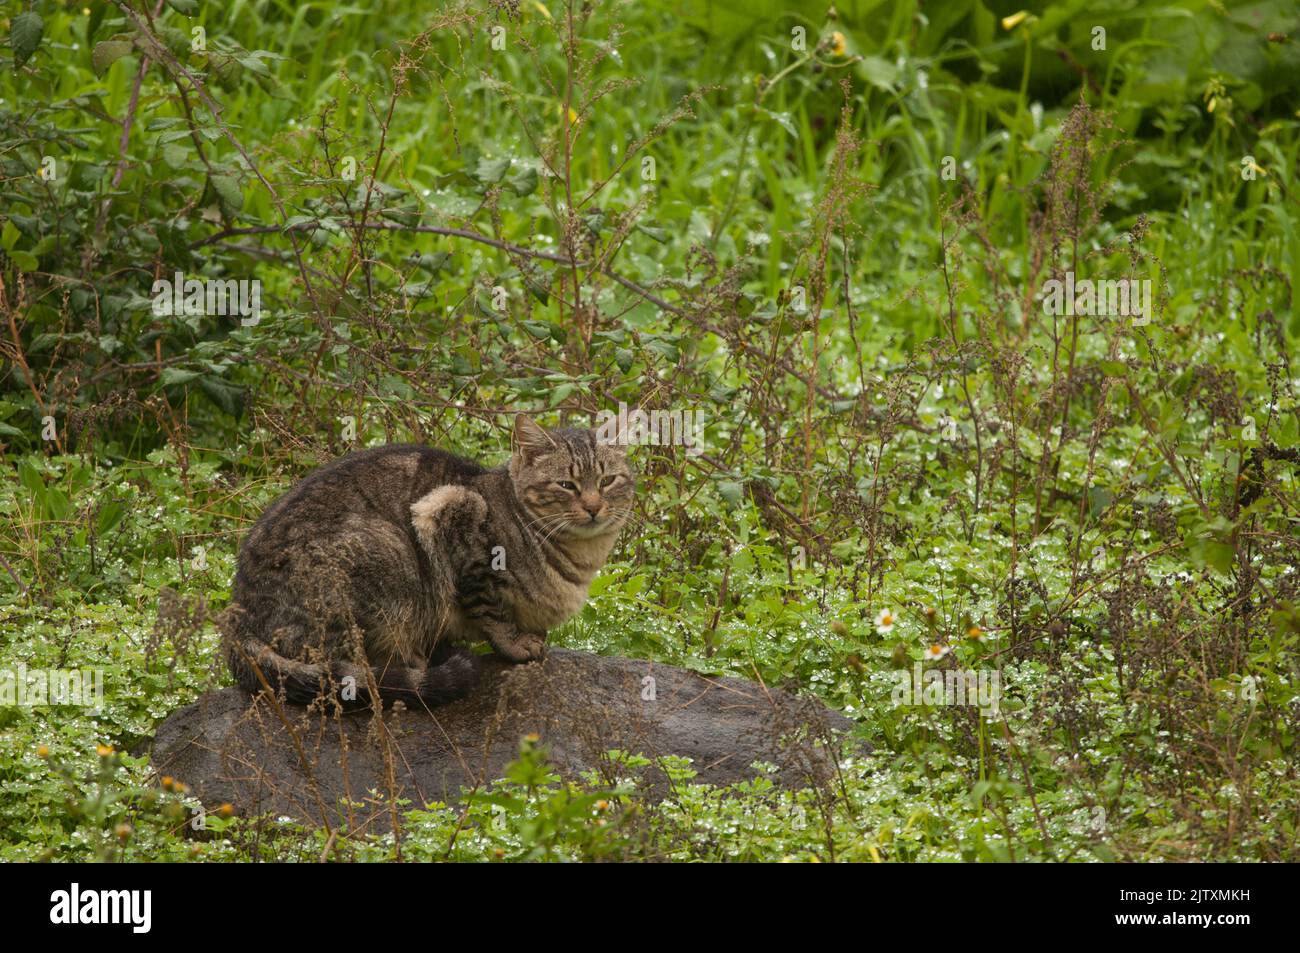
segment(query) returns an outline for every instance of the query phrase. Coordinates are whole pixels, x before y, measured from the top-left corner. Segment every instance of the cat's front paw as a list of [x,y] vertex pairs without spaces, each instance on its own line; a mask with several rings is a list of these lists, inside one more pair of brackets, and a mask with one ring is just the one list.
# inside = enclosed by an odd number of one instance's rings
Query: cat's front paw
[[545,643],[545,633],[521,633],[517,643],[526,654],[526,659],[530,661],[541,660],[545,657],[546,648]]
[[489,642],[498,654],[516,663],[522,663],[542,659],[545,654],[545,633],[537,633],[499,630],[489,635]]

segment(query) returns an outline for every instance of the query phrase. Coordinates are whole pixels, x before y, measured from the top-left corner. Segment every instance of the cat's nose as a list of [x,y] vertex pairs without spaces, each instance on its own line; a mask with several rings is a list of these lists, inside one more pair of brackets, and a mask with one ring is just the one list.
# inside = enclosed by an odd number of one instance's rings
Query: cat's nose
[[582,507],[590,516],[594,520],[602,507],[602,501],[598,498],[583,497],[580,501]]

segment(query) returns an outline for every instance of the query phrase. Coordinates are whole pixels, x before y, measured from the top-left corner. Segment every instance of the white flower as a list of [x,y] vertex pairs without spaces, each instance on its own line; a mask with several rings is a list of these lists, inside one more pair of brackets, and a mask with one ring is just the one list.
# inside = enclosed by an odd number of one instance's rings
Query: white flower
[[896,617],[891,609],[883,609],[876,618],[875,626],[878,633],[882,635],[888,634],[895,625]]
[[950,648],[944,645],[932,644],[925,651],[923,657],[927,660],[936,660],[945,656],[950,652]]

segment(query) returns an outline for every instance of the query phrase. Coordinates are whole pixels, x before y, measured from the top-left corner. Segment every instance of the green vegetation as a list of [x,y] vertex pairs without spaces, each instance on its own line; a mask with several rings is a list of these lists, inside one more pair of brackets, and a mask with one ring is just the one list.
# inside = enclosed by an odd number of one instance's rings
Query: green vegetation
[[[155,0],[73,3],[33,0],[0,11],[0,572],[0,668],[104,670],[103,709],[0,705],[0,857],[7,859],[342,859],[1299,860],[1300,585],[1297,315],[1300,59],[1295,2],[854,2],[826,7],[747,0],[597,4],[552,0],[466,4]],[[227,602],[240,534],[297,476],[354,447],[411,439],[501,460],[511,410],[580,422],[619,404],[699,412],[709,424],[703,452],[643,446],[640,514],[578,618],[551,637],[558,644],[795,684],[853,716],[877,752],[848,764],[833,788],[791,795],[760,781],[728,792],[693,785],[682,763],[678,796],[655,806],[629,785],[560,784],[527,739],[509,777],[461,807],[409,804],[402,831],[318,832],[212,813],[194,830],[189,793],[150,774],[147,743],[165,715],[227,680],[210,617]],[[970,706],[894,703],[897,675],[915,667],[997,673],[1003,698],[994,718]],[[260,280],[262,310],[254,319],[153,308],[155,279]],[[1149,313],[1048,314],[1050,280],[1150,281]]]

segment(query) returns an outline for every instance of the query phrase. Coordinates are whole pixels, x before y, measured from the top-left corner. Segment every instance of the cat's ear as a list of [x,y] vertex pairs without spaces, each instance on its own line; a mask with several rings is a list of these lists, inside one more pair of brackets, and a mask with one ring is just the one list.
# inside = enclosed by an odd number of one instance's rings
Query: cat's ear
[[558,446],[552,437],[541,427],[525,414],[518,414],[515,419],[514,426],[514,437],[517,449],[526,462],[544,453],[554,449]]

